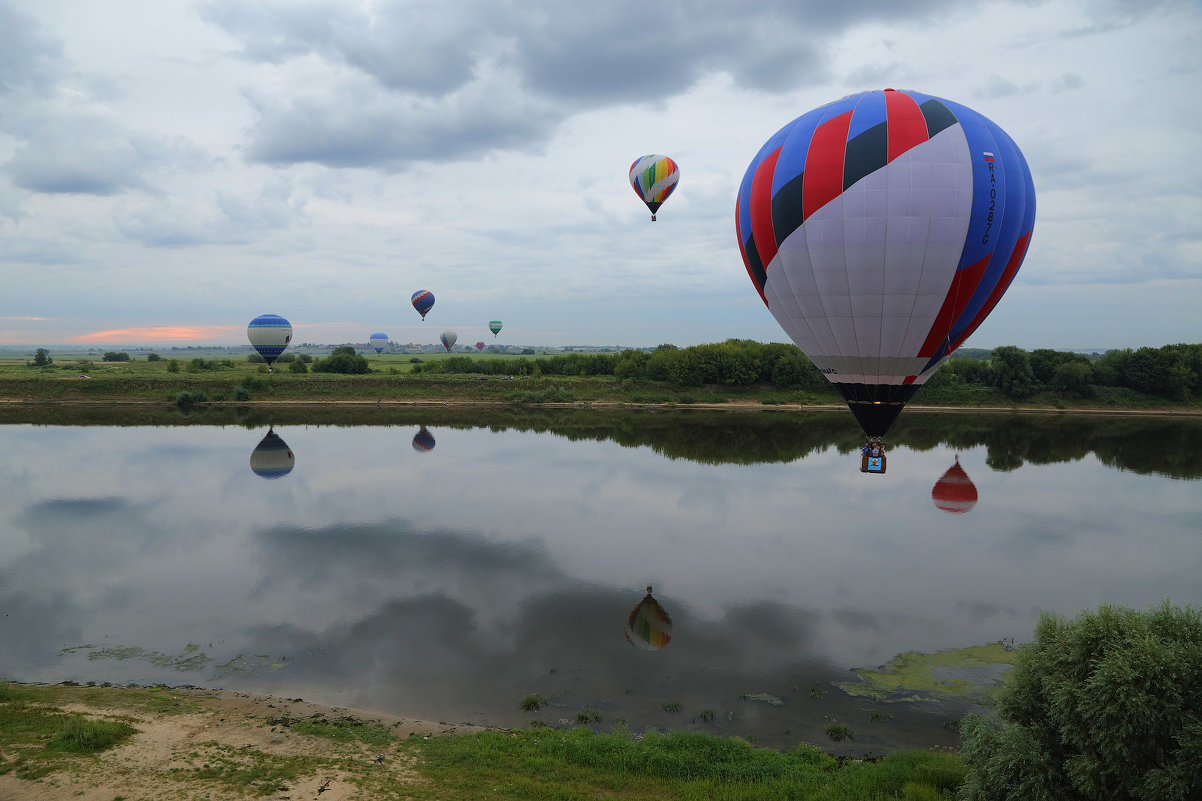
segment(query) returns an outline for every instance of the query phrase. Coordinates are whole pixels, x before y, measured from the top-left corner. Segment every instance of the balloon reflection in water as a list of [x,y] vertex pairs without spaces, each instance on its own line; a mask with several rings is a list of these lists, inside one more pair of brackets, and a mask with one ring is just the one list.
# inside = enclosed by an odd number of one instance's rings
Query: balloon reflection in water
[[293,452],[287,445],[273,430],[269,431],[252,452],[250,459],[250,467],[255,474],[266,479],[277,479],[286,475],[291,472],[295,464],[295,458]]
[[649,650],[657,650],[669,643],[672,625],[670,616],[652,595],[652,587],[648,585],[646,596],[629,614],[625,628],[625,636],[628,642],[640,649]]
[[412,442],[412,446],[415,451],[422,452],[430,452],[435,446],[435,439],[431,433],[423,426],[414,436]]
[[978,494],[974,484],[959,464],[957,454],[955,462],[936,483],[932,490],[932,498],[937,508],[953,514],[962,514],[971,510],[975,505],[978,499]]

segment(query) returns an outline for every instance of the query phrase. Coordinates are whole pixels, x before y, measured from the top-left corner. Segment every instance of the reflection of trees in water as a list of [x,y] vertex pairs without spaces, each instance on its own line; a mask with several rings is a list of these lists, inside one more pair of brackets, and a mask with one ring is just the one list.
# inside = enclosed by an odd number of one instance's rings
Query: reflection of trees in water
[[[234,423],[251,429],[265,425],[400,426],[527,431],[552,434],[574,440],[613,441],[625,447],[647,447],[667,457],[711,464],[788,463],[832,447],[842,454],[857,451],[863,443],[863,434],[847,410],[818,412],[776,410],[748,411],[646,408],[564,409],[459,406],[357,410],[332,405],[315,407],[213,408],[201,419],[182,417],[172,409],[159,412],[141,408],[128,411],[84,407],[61,420],[62,412],[0,410],[0,423],[120,425],[221,425]],[[1092,454],[1104,465],[1140,473],[1155,473],[1177,478],[1202,478],[1202,420],[1186,417],[1105,416],[1062,414],[933,413],[913,410],[903,413],[886,438],[887,444],[925,451],[943,447],[961,451],[985,445],[988,465],[996,471],[1011,471],[1026,463],[1041,464],[1078,461]]]

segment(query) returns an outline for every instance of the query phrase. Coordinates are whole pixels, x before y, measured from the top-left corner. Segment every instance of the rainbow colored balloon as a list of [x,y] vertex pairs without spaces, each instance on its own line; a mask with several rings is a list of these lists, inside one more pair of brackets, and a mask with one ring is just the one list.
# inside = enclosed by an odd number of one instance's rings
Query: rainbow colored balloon
[[625,637],[632,645],[645,650],[658,650],[668,643],[671,635],[672,623],[668,614],[652,595],[652,588],[648,585],[646,596],[629,614],[625,628]]
[[644,202],[652,213],[652,221],[656,220],[656,213],[659,208],[675,190],[679,179],[679,170],[677,164],[668,156],[651,154],[636,159],[631,166],[629,173],[629,180],[636,193]]

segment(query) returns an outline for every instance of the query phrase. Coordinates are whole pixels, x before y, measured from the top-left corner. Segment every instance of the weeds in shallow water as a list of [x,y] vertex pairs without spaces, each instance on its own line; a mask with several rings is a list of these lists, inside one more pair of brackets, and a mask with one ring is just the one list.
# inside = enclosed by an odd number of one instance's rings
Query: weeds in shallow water
[[682,703],[678,701],[666,701],[661,704],[661,709],[666,712],[677,713],[681,711],[683,707]]
[[830,723],[825,727],[824,731],[831,740],[837,742],[854,739],[854,731],[848,725],[837,723]]
[[708,708],[701,710],[697,715],[698,720],[704,723],[712,723],[715,719],[715,710]]
[[539,711],[548,701],[543,697],[536,694],[531,694],[524,697],[520,703],[522,710],[527,711]]
[[600,712],[593,710],[584,710],[586,711],[578,712],[576,718],[578,723],[585,725],[592,724],[596,724],[601,722],[603,718]]

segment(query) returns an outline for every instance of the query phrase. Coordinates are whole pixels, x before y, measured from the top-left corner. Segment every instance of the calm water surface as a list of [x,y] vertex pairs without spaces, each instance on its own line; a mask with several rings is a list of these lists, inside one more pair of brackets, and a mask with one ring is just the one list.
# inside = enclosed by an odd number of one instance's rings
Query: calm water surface
[[[1145,608],[1167,598],[1178,604],[1202,605],[1202,490],[1198,422],[914,416],[895,431],[886,476],[860,473],[855,429],[845,416],[776,413],[639,415],[559,426],[551,416],[533,425],[276,425],[271,439],[266,426],[0,426],[0,677],[29,681],[157,682],[235,688],[428,719],[510,726],[575,723],[580,713],[600,715],[600,730],[624,720],[632,729],[689,727],[744,736],[777,748],[807,740],[836,748],[821,732],[831,720],[850,724],[858,739],[836,747],[851,753],[957,742],[949,724],[965,711],[956,703],[890,704],[848,696],[835,685],[902,652],[957,648],[1007,639],[1028,640],[1042,610],[1070,615],[1108,601]],[[649,587],[672,627],[651,620],[640,632],[663,647],[632,647],[624,628]],[[522,711],[520,701],[531,692],[551,699],[538,711]],[[783,705],[740,698],[763,692]]]

